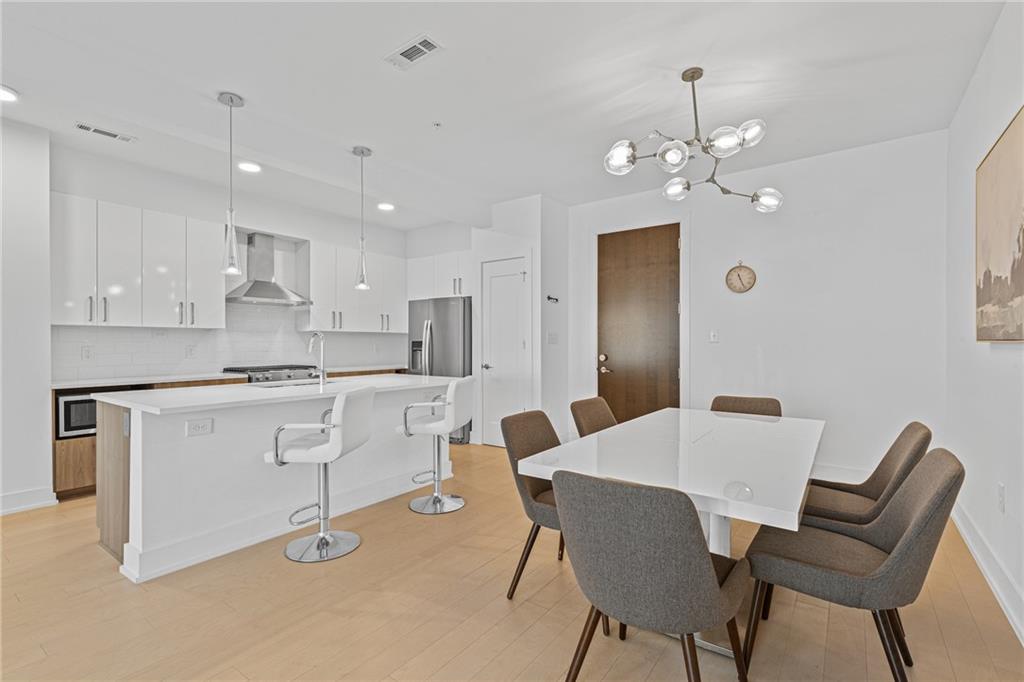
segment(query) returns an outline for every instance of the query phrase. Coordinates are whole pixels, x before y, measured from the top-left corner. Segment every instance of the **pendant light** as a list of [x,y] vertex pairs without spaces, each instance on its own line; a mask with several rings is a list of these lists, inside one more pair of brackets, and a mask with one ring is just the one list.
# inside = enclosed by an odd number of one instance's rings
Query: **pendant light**
[[234,170],[233,153],[233,109],[244,107],[244,99],[235,93],[227,92],[221,92],[218,96],[218,101],[228,107],[229,119],[229,142],[228,149],[229,187],[228,204],[226,216],[225,243],[221,273],[228,275],[241,275],[237,236],[235,225],[233,202],[233,174]]
[[352,153],[360,159],[360,248],[357,269],[357,276],[355,286],[355,290],[370,290],[370,286],[368,282],[366,271],[365,228],[364,216],[365,200],[364,175],[364,159],[372,155],[372,150],[364,146],[357,146],[352,149]]

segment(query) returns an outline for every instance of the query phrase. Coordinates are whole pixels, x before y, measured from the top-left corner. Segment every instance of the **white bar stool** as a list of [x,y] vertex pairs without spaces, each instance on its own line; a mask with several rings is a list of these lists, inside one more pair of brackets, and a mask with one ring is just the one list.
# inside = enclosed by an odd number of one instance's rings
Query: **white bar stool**
[[[321,414],[321,423],[312,424],[302,423],[285,424],[277,428],[274,435],[274,449],[265,454],[265,460],[278,466],[294,463],[317,464],[318,496],[317,502],[301,507],[290,515],[289,522],[296,527],[319,520],[319,532],[289,542],[284,551],[286,557],[296,562],[311,563],[331,560],[346,555],[358,547],[361,540],[357,534],[346,531],[334,531],[329,528],[330,518],[329,464],[359,448],[369,440],[371,434],[372,410],[375,390],[372,386],[336,395],[333,407]],[[293,438],[281,444],[281,434],[289,430],[304,430],[317,432]],[[317,514],[297,521],[294,517],[298,514],[311,509],[317,509]]]
[[[444,401],[413,403],[406,406],[403,418],[403,429],[406,436],[423,435],[433,435],[433,470],[422,473],[432,473],[433,489],[432,494],[413,499],[409,506],[413,512],[432,515],[449,513],[462,509],[466,501],[458,495],[446,495],[442,493],[441,483],[442,479],[441,446],[444,438],[470,421],[472,417],[472,409],[473,377],[467,377],[450,382]],[[432,412],[413,421],[408,418],[411,410],[429,408]],[[426,483],[419,479],[420,474],[412,478],[415,483]],[[437,408],[443,409],[443,414],[434,414]]]

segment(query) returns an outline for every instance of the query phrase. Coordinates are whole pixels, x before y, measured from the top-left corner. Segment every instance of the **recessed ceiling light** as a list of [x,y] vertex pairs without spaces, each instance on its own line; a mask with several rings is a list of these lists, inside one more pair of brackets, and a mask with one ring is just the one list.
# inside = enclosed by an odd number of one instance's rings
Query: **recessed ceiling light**
[[0,102],[16,102],[20,96],[17,91],[5,85],[0,85]]
[[377,205],[378,210],[388,212],[395,210],[395,205],[390,203],[382,202]]
[[261,166],[257,163],[248,161],[242,161],[237,164],[238,169],[245,172],[252,173],[257,173],[262,170]]

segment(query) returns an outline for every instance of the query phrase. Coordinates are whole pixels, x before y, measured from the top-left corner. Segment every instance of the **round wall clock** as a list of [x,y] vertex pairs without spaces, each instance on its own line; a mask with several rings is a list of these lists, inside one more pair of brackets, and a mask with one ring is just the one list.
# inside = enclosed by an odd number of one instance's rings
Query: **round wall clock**
[[745,293],[752,289],[756,282],[757,277],[753,269],[739,261],[738,265],[734,266],[727,272],[725,280],[726,284],[730,291],[737,293]]

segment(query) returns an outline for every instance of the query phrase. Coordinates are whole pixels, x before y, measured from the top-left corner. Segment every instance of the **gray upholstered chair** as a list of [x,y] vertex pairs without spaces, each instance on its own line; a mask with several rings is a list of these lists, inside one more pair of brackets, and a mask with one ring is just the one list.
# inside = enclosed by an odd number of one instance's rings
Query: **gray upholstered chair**
[[579,435],[583,437],[614,426],[618,423],[608,404],[603,398],[597,397],[575,401],[569,406]]
[[[858,485],[812,479],[803,511],[802,524],[839,532],[846,523],[867,524],[877,517],[899,487],[924,455],[931,440],[932,432],[920,422],[912,422],[904,428],[868,479]],[[761,618],[766,620],[769,616],[773,586],[768,585]]]
[[[520,475],[517,468],[519,460],[560,445],[560,441],[549,419],[543,411],[535,410],[508,416],[501,420],[501,428],[514,479],[527,517],[533,522],[507,595],[508,599],[512,600],[541,527],[561,531],[551,481]],[[564,543],[560,533],[558,556],[559,560],[563,558]]]
[[752,397],[720,395],[714,398],[710,407],[711,411],[782,417],[782,407],[779,399],[768,397]]
[[926,426],[918,422],[911,422],[902,431],[890,447],[871,475],[862,484],[852,484],[812,479],[803,511],[805,524],[828,529],[834,529],[832,521],[859,524],[869,523],[876,518],[926,452],[933,434]]
[[835,531],[802,524],[796,532],[762,526],[746,552],[756,581],[746,633],[745,656],[749,666],[767,584],[775,584],[837,604],[871,611],[894,679],[900,682],[907,680],[903,665],[913,665],[902,626],[895,610],[916,601],[964,477],[964,468],[954,455],[943,449],[935,449],[925,455],[874,520],[864,525],[837,523]]
[[606,615],[633,626],[659,632],[679,634],[688,678],[692,682],[700,679],[693,633],[726,624],[733,650],[739,680],[746,680],[746,670],[735,619],[749,581],[749,563],[709,553],[696,509],[688,496],[680,491],[592,477],[567,471],[556,471],[553,484],[566,543],[580,589],[592,605],[566,679],[577,679],[599,619]]

